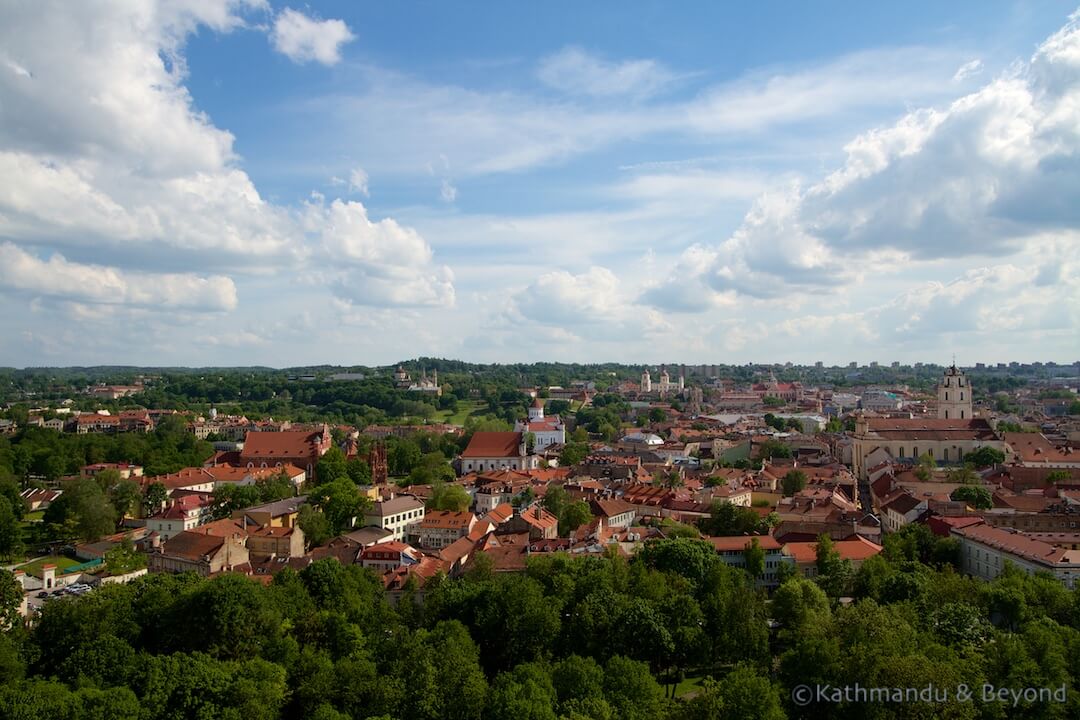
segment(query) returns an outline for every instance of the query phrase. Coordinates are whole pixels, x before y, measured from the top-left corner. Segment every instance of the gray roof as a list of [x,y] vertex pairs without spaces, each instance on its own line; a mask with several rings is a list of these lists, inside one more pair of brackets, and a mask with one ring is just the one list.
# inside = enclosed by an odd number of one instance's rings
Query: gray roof
[[365,515],[383,516],[396,514],[412,510],[416,510],[424,508],[424,503],[412,496],[406,495],[398,495],[391,499],[373,503],[372,509],[366,512]]
[[266,512],[274,516],[289,514],[298,511],[301,506],[307,502],[307,495],[301,495],[299,496],[291,497],[276,501],[243,509],[243,513],[262,512]]
[[382,528],[374,526],[368,526],[352,531],[342,536],[365,547],[380,542],[393,535],[392,531]]

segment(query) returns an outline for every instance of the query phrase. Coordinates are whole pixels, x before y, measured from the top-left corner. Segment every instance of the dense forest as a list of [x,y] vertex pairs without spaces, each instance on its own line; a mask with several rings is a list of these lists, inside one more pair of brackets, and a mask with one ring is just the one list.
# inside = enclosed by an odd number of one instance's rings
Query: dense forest
[[[689,539],[653,541],[630,561],[614,553],[603,557],[532,556],[526,575],[494,573],[482,555],[463,579],[431,579],[421,596],[409,585],[396,606],[390,605],[375,574],[328,559],[277,574],[267,586],[241,576],[154,575],[86,595],[49,601],[32,629],[16,627],[0,637],[0,718],[357,718],[598,719],[827,718],[1076,718],[1080,712],[1080,596],[1048,578],[1008,571],[991,584],[964,577],[939,560],[935,539],[914,531],[889,544],[888,557],[873,558],[853,573],[827,551],[819,553],[820,582],[790,576],[769,601],[746,572],[724,566],[708,543]],[[1066,688],[1067,702],[961,701],[890,704],[816,700],[803,707],[792,700],[792,690],[802,685],[857,685],[865,687],[936,687]],[[849,607],[837,603],[840,592],[857,598]]]

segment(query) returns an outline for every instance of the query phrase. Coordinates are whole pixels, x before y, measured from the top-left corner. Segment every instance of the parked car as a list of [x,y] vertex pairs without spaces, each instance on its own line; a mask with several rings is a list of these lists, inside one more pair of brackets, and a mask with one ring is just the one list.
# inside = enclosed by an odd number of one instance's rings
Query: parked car
[[36,594],[36,597],[40,599],[46,598],[49,596],[49,592],[44,590],[42,590]]
[[64,594],[66,589],[62,588],[58,588],[54,590],[50,593],[54,596],[60,596]]

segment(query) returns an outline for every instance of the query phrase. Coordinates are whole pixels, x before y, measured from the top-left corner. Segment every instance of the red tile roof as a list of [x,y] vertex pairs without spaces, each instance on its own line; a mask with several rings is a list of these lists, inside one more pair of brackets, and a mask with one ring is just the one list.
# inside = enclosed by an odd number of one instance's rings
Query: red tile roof
[[744,550],[751,545],[751,543],[755,538],[765,551],[778,550],[783,546],[771,535],[753,536],[739,535],[741,536],[715,537],[707,536],[702,539],[713,545],[717,552],[731,552]]
[[461,457],[466,458],[496,458],[519,457],[523,434],[520,432],[501,432],[477,431],[473,435],[466,449],[462,452]]

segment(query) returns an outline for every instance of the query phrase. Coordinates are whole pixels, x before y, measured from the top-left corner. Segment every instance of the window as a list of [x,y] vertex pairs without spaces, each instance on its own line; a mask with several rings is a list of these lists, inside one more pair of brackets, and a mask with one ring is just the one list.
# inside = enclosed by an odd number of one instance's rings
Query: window
[[899,447],[898,457],[900,458],[904,458],[905,456],[905,452],[903,447]]
[[948,398],[948,393],[946,390],[945,395],[945,401],[948,401],[949,397]]
[[962,391],[960,394],[960,400],[963,401],[964,399],[964,394]]
[[943,450],[943,460],[946,462],[950,461],[949,460],[949,451],[947,448]]
[[949,412],[946,408],[945,413],[945,419],[948,419],[949,417]]
[[965,414],[964,410],[961,410],[961,419],[963,419],[965,418]]

